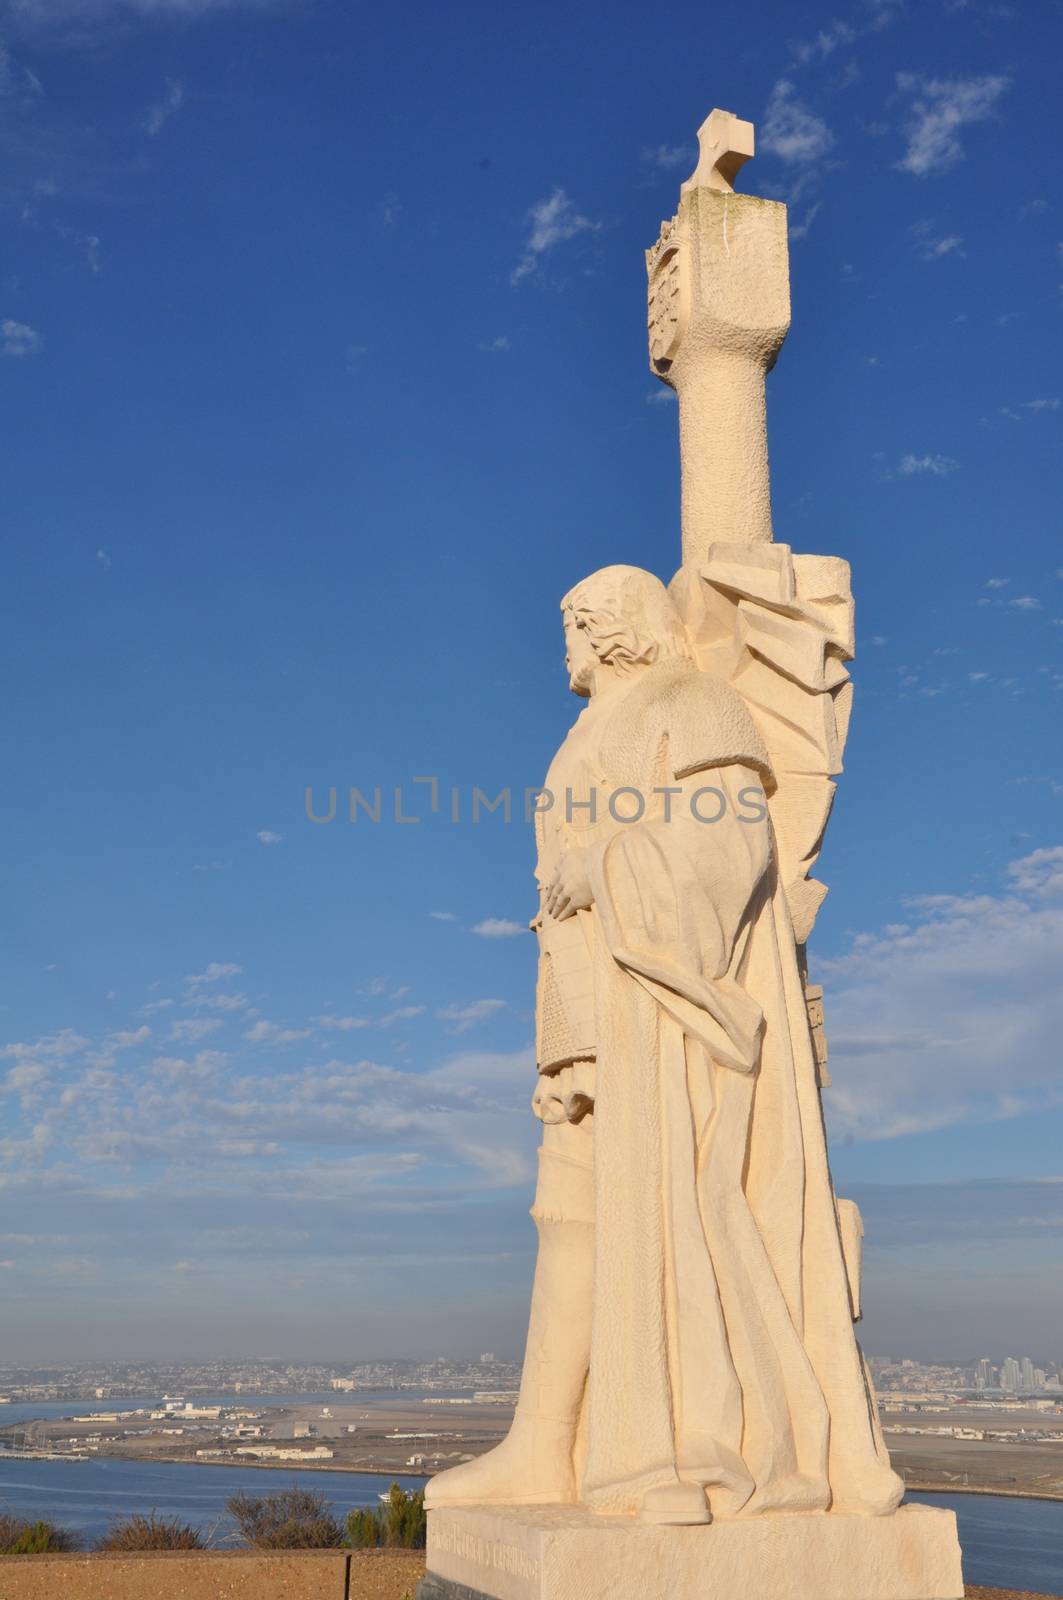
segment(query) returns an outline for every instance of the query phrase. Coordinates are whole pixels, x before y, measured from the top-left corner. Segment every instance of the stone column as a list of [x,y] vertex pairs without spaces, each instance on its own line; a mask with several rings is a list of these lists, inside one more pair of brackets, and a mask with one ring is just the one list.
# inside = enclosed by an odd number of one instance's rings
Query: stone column
[[682,556],[684,565],[702,562],[711,543],[770,543],[772,534],[764,384],[788,330],[790,319],[786,207],[781,203],[733,193],[732,177],[753,152],[753,128],[730,114],[717,109],[698,130],[702,156],[692,177],[683,186],[678,214],[663,225],[657,242],[648,253],[650,366],[654,374],[678,393],[680,413]]

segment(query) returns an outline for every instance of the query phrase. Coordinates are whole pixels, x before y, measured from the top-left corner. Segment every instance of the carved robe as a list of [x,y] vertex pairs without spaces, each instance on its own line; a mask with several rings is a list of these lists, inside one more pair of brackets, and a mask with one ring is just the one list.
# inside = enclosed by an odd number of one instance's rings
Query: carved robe
[[546,1123],[578,1122],[593,1105],[595,1293],[587,1385],[576,1453],[580,1501],[606,1512],[636,1512],[647,1490],[680,1479],[705,1484],[714,1516],[817,1509],[888,1513],[901,1499],[902,1485],[889,1467],[852,1322],[850,1293],[830,1175],[805,1002],[761,789],[772,786],[767,754],[741,697],[722,681],[675,661],[647,668],[588,703],[546,778],[554,803],[538,820],[540,883],[548,882],[561,852],[586,849],[594,909],[540,928],[540,1081],[535,1107]]

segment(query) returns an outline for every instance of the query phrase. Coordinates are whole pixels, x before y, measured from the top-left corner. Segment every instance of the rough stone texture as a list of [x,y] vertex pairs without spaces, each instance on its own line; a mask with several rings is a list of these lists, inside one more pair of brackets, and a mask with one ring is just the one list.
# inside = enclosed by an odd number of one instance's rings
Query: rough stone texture
[[678,393],[680,414],[682,537],[684,563],[698,563],[714,540],[761,543],[772,539],[764,380],[785,338],[790,317],[786,207],[778,202],[698,186],[683,194],[676,218],[662,226],[661,238],[647,256],[650,284],[650,369]]
[[428,1572],[419,1600],[642,1600],[711,1595],[730,1600],[751,1596],[763,1600],[964,1600],[959,1551],[953,1516],[926,1506],[906,1506],[891,1517],[825,1516],[768,1516],[717,1522],[711,1526],[657,1527],[635,1519],[602,1518],[577,1507],[439,1508],[430,1518]]
[[98,1554],[54,1556],[0,1557],[0,1600],[400,1600],[414,1592],[425,1568],[423,1552],[389,1551],[346,1552],[333,1550],[304,1552],[227,1552],[157,1553],[123,1556]]

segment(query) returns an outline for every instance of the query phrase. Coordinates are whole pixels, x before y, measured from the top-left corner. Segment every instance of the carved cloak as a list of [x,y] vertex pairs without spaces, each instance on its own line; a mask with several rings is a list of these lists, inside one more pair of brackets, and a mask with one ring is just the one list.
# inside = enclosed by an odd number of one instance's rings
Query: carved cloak
[[[678,786],[682,792],[653,803],[639,821],[607,828],[588,852],[594,896],[595,1025],[595,1294],[589,1377],[577,1452],[582,1500],[602,1511],[636,1512],[647,1489],[682,1478],[705,1484],[714,1515],[827,1509],[888,1514],[904,1490],[889,1466],[855,1334],[803,992],[768,818],[751,822],[745,791],[771,781],[762,744],[739,694],[722,682],[683,665],[663,664],[644,673],[604,723],[598,750],[604,791]],[[689,802],[708,785],[727,799],[718,822],[698,821]],[[703,798],[695,809],[712,817],[720,802]]]

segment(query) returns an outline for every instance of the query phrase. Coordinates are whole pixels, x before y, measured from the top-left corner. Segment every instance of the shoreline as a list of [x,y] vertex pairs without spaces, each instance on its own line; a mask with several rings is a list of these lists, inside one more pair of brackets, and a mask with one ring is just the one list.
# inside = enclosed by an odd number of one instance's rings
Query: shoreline
[[[37,1459],[83,1461],[119,1461],[135,1465],[142,1464],[199,1467],[330,1473],[420,1480],[427,1484],[435,1474],[411,1468],[367,1465],[348,1465],[332,1463],[287,1461],[283,1462],[155,1456],[145,1457],[117,1453],[65,1457],[61,1454],[44,1457],[11,1456],[12,1460]],[[1031,1490],[978,1485],[956,1486],[905,1480],[905,1490],[923,1494],[992,1496],[1057,1503],[1063,1503],[1063,1491]],[[0,1463],[5,1459],[5,1452],[0,1449]]]
[[940,1484],[924,1484],[905,1480],[905,1490],[920,1493],[950,1495],[978,1495],[1044,1501],[1055,1503],[1063,1502],[1063,1491],[1052,1492],[1041,1490],[1028,1491],[1024,1490],[968,1485],[960,1487],[944,1486]]
[[184,1457],[142,1456],[109,1452],[84,1455],[10,1456],[0,1449],[0,1464],[6,1459],[91,1462],[116,1461],[133,1465],[154,1464],[170,1466],[217,1467],[242,1469],[249,1468],[268,1471],[333,1472],[381,1477],[422,1479],[426,1482],[434,1475],[413,1469],[370,1466],[349,1466],[334,1463],[310,1462],[302,1464],[294,1460],[281,1462],[223,1459],[200,1459]]

